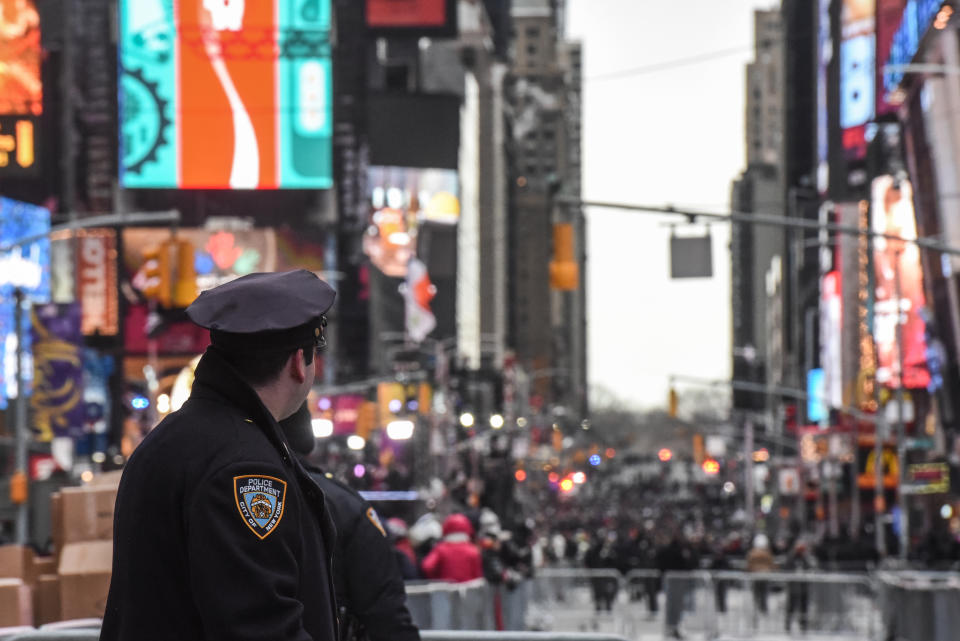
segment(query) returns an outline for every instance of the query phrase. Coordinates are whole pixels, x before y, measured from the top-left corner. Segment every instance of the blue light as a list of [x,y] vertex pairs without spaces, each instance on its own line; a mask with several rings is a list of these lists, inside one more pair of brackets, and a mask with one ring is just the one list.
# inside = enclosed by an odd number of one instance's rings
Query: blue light
[[135,396],[131,401],[131,407],[134,409],[141,410],[146,409],[149,405],[149,401],[146,397],[142,396]]
[[407,409],[410,411],[417,411],[419,408],[419,404],[417,400],[409,400],[407,403]]
[[594,454],[589,457],[589,463],[593,466],[598,466],[601,462],[601,458],[599,454]]
[[394,413],[398,413],[402,409],[403,405],[402,401],[398,399],[391,399],[388,404],[388,408],[390,412]]

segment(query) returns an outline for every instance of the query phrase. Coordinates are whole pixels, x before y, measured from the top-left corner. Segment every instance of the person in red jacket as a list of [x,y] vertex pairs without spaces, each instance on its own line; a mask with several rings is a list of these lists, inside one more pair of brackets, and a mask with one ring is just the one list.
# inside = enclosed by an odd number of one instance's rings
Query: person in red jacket
[[473,542],[474,529],[467,517],[459,512],[447,517],[443,524],[443,538],[423,560],[421,566],[424,575],[430,579],[454,582],[463,582],[481,578],[483,574],[480,550]]

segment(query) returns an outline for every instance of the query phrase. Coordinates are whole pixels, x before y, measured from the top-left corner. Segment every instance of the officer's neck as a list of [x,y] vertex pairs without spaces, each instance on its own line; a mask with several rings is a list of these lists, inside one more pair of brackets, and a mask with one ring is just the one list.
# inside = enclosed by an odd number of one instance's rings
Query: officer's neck
[[279,421],[291,415],[298,409],[302,399],[297,399],[289,387],[278,383],[264,384],[266,385],[252,386],[253,390],[257,393],[262,403],[271,414],[275,420]]

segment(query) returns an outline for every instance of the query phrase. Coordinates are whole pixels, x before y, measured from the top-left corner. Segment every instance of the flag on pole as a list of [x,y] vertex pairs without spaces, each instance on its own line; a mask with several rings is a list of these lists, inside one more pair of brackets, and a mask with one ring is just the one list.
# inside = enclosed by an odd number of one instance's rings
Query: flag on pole
[[419,258],[411,258],[408,264],[406,280],[403,289],[403,293],[405,301],[405,318],[406,332],[409,338],[417,342],[422,341],[436,326],[436,319],[430,308],[430,302],[436,294],[436,288],[430,281],[426,266]]

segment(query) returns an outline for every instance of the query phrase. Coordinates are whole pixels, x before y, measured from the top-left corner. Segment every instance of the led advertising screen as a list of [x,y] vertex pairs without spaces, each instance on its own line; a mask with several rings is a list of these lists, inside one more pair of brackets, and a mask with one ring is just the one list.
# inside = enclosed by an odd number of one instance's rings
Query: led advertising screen
[[373,30],[401,31],[414,32],[423,35],[455,35],[456,27],[456,0],[366,0],[366,25]]
[[34,0],[19,0],[15,2],[3,2],[0,6],[0,115],[40,115],[42,111],[42,101],[40,19]]
[[841,16],[840,75],[840,125],[843,131],[842,138],[846,157],[851,160],[863,159],[866,154],[865,124],[874,118],[875,102],[875,0],[843,0]]
[[36,174],[36,132],[39,116],[42,112],[43,94],[41,70],[42,51],[41,46],[39,17],[34,0],[20,0],[16,2],[6,2],[0,5],[0,175],[13,176],[31,176]]
[[[921,314],[925,301],[919,247],[913,243],[879,237],[874,239],[875,288],[874,335],[877,351],[877,382],[887,387],[896,388],[901,385],[898,346],[901,342],[903,367],[902,386],[909,389],[926,388],[931,381],[926,362],[925,322]],[[917,239],[912,187],[908,180],[887,175],[878,177],[872,183],[871,226],[875,232],[894,235],[907,240]],[[901,327],[900,341],[897,335],[898,323]]]
[[120,0],[120,182],[126,188],[270,189],[283,188],[328,188],[332,186],[332,89],[329,0],[217,0]]
[[[0,409],[5,409],[8,399],[18,395],[16,354],[17,348],[15,290],[20,289],[28,300],[35,303],[49,302],[50,293],[50,240],[44,236],[50,229],[50,213],[47,209],[5,198],[0,198],[0,246],[24,239],[41,236],[36,240],[0,253]],[[31,382],[33,365],[30,350],[30,314],[24,307],[20,317],[24,341],[24,357],[23,361],[24,379],[27,383]]]
[[363,250],[377,268],[386,275],[395,278],[406,278],[409,261],[415,258],[419,228],[428,222],[454,226],[459,219],[460,209],[457,172],[453,170],[371,166],[368,172],[368,184],[371,208],[370,224],[363,239]]

